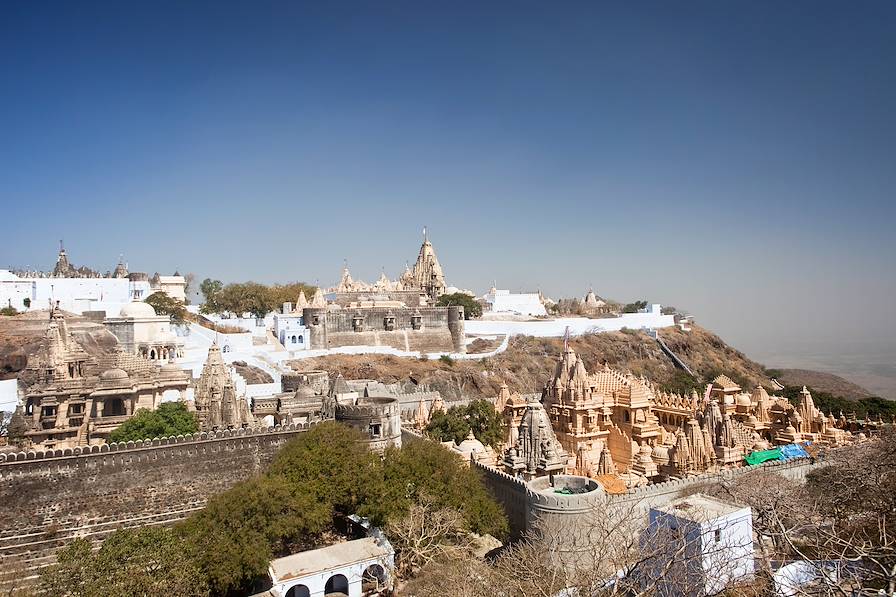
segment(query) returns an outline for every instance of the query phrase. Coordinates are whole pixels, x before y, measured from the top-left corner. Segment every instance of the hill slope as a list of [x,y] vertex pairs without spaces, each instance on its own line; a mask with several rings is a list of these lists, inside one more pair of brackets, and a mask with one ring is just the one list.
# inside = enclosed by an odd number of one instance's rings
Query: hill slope
[[[538,393],[552,373],[563,346],[562,339],[515,336],[504,353],[481,361],[459,361],[452,363],[406,359],[385,355],[338,355],[291,361],[290,365],[297,370],[326,370],[333,374],[340,373],[350,379],[377,379],[388,383],[403,382],[414,385],[422,384],[442,392],[444,399],[494,397],[504,380],[513,392]],[[612,332],[579,336],[570,340],[570,345],[584,360],[589,370],[594,370],[603,363],[644,375],[658,384],[679,392],[700,387],[720,373],[724,373],[748,389],[760,384],[770,387],[771,383],[762,366],[726,344],[717,335],[695,325],[689,333],[676,328],[661,329],[661,335],[669,347],[701,377],[695,380],[677,368],[652,337],[638,332]]]
[[769,372],[777,375],[776,380],[787,386],[807,386],[816,391],[823,391],[835,396],[839,396],[851,400],[856,400],[871,397],[872,393],[861,386],[836,375],[817,371],[802,369],[777,369]]

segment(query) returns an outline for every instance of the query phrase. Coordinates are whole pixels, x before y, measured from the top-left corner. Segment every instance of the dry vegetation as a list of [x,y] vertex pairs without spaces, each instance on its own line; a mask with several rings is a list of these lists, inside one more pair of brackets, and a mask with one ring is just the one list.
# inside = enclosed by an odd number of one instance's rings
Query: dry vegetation
[[[562,350],[562,340],[557,338],[537,338],[526,336],[517,336],[511,339],[508,351],[480,361],[459,361],[448,363],[438,360],[413,360],[385,355],[335,355],[290,362],[295,370],[326,370],[334,374],[339,373],[349,379],[377,379],[387,383],[405,382],[417,385],[422,384],[441,391],[446,399],[456,399],[462,397],[493,397],[504,380],[512,391],[524,393],[540,392],[544,383],[549,377]],[[585,335],[571,339],[570,343],[592,371],[605,362],[615,367],[641,374],[662,385],[668,385],[680,379],[681,373],[661,350],[656,341],[643,333],[629,331]],[[691,332],[683,332],[676,328],[662,329],[661,334],[667,344],[702,377],[695,384],[704,383],[722,372],[749,388],[758,384],[771,385],[763,366],[750,360],[740,352],[726,345],[718,336],[696,325]]]

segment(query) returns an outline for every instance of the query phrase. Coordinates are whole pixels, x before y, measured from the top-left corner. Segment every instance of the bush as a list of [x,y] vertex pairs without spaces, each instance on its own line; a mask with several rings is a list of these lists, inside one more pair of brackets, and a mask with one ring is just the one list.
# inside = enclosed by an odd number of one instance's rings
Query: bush
[[450,367],[454,365],[455,361],[448,355],[442,355],[439,357],[439,361],[444,364]]
[[471,430],[476,438],[483,443],[496,447],[504,440],[504,427],[502,415],[496,412],[493,405],[488,400],[477,400],[463,406],[456,406],[449,408],[447,412],[434,412],[426,430],[438,441],[453,441],[458,444],[465,439]]
[[453,293],[440,296],[437,305],[440,306],[462,306],[464,309],[464,319],[479,318],[482,314],[482,305],[472,296],[462,293]]
[[110,433],[109,442],[115,442],[139,441],[161,437],[192,434],[198,431],[198,425],[195,415],[187,410],[186,405],[180,402],[167,402],[161,404],[154,412],[147,409],[139,409],[136,414]]
[[14,316],[19,314],[18,310],[10,306],[0,309],[0,315],[5,316]]

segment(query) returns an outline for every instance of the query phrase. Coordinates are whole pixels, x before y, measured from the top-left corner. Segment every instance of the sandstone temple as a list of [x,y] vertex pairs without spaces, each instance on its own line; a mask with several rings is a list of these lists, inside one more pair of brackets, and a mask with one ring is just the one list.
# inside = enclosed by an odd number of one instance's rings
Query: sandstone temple
[[805,387],[796,406],[783,397],[771,396],[761,385],[748,393],[724,375],[716,378],[701,396],[696,391],[687,396],[665,392],[643,377],[623,373],[605,365],[590,373],[582,359],[567,344],[540,396],[511,394],[505,384],[494,402],[508,429],[500,467],[509,474],[526,480],[557,473],[580,475],[632,487],[744,465],[744,457],[752,452],[803,442],[837,446],[849,441],[848,420],[819,411]]

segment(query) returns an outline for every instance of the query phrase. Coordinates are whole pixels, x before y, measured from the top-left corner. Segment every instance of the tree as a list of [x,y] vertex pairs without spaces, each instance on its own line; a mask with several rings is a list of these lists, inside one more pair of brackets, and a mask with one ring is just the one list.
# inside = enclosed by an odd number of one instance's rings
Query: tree
[[463,462],[456,454],[437,443],[427,440],[411,439],[403,444],[401,449],[390,448],[386,450],[383,462],[382,485],[370,487],[369,496],[359,514],[370,516],[379,525],[398,519],[408,513],[414,503],[428,502],[433,510],[453,509],[462,513],[466,529],[479,534],[487,533],[499,538],[506,536],[508,527],[506,518],[501,508],[488,493],[478,472]]
[[327,508],[330,518],[334,514],[349,514],[357,512],[372,488],[377,486],[377,479],[382,476],[380,457],[366,448],[365,437],[359,431],[339,423],[330,421],[315,425],[312,429],[286,444],[277,455],[268,470],[268,475],[283,477],[297,493],[301,492],[308,495],[323,508]]
[[452,441],[459,443],[464,440],[471,429],[476,438],[483,443],[496,448],[502,443],[504,436],[504,427],[502,415],[496,412],[493,405],[488,400],[475,400],[466,405],[450,407],[447,412],[440,411],[433,414],[426,430],[435,438],[441,441]]
[[221,311],[219,300],[221,292],[224,286],[220,280],[214,280],[207,278],[200,283],[200,291],[203,296],[204,301],[199,310],[204,314],[217,313]]
[[409,578],[416,575],[422,567],[437,559],[449,558],[468,550],[473,546],[473,537],[467,529],[462,513],[455,509],[447,508],[436,509],[429,497],[424,497],[417,503],[413,504],[404,516],[390,523],[386,529],[386,533],[396,552],[396,568],[400,577]]
[[277,307],[274,295],[267,286],[253,282],[235,283],[225,285],[218,295],[218,303],[219,311],[226,311],[241,316],[247,312],[251,313],[254,317],[259,318],[263,317]]
[[316,537],[331,524],[330,510],[312,498],[310,494],[296,490],[284,478],[263,476],[239,483],[229,490],[212,498],[204,509],[193,515],[177,527],[177,532],[188,545],[187,554],[203,572],[214,594],[251,593],[249,589],[257,579],[265,576],[270,558],[281,556],[296,549],[311,548],[311,538]]
[[646,308],[647,304],[647,300],[640,300],[632,303],[626,304],[622,309],[622,313],[630,314],[631,313],[638,313],[642,309]]
[[188,316],[188,312],[182,302],[169,296],[168,294],[162,291],[158,291],[147,296],[144,302],[152,306],[157,315],[166,315],[170,316],[172,322],[176,324],[183,324]]
[[209,594],[205,578],[192,559],[183,557],[186,542],[170,529],[149,526],[136,529],[119,529],[104,541],[99,550],[94,552],[88,540],[79,537],[57,553],[57,563],[41,575],[41,592],[78,597],[117,597],[125,595],[161,595],[204,596]]
[[134,416],[110,433],[109,442],[116,442],[137,441],[162,437],[192,434],[199,430],[195,415],[187,410],[186,404],[179,402],[167,402],[162,404],[155,410],[139,409]]
[[473,297],[467,294],[458,292],[451,294],[444,294],[438,298],[438,306],[462,306],[464,309],[464,319],[479,318],[482,314],[482,305]]
[[269,290],[272,296],[271,301],[276,307],[280,307],[287,302],[295,304],[300,292],[304,292],[306,297],[310,302],[318,287],[301,282],[292,282],[284,284],[276,284],[271,286]]

